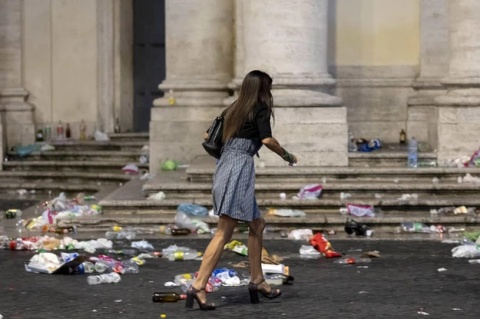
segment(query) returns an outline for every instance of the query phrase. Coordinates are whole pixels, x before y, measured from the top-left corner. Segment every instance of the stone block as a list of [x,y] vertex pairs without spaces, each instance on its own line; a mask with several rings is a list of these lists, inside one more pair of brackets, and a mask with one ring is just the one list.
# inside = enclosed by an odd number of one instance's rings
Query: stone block
[[273,136],[278,139],[281,145],[290,148],[294,147],[303,151],[311,150],[339,152],[346,151],[348,135],[347,124],[307,124],[299,123],[297,124],[276,124],[273,130]]
[[429,122],[433,120],[432,117],[435,111],[435,107],[433,106],[416,106],[414,107],[409,107],[408,110],[408,121],[417,122]]
[[162,163],[167,159],[171,159],[176,160],[182,163],[187,164],[191,162],[196,156],[201,155],[205,155],[207,154],[204,150],[199,142],[195,143],[189,143],[175,142],[167,143],[160,141],[154,141],[150,140],[150,172],[154,173],[159,171]]
[[[348,157],[346,152],[327,152],[319,150],[313,150],[311,149],[303,151],[297,151],[293,148],[289,149],[298,159],[298,166],[348,166]],[[255,160],[258,162],[264,162],[266,166],[286,166],[284,167],[289,168],[287,163],[276,154],[263,147],[259,153],[260,157]]]
[[151,122],[175,122],[179,121],[181,122],[185,121],[196,122],[200,121],[211,122],[216,116],[220,115],[225,108],[224,106],[213,107],[189,106],[178,106],[174,106],[156,107],[152,108],[151,117]]
[[441,123],[447,124],[448,123],[457,123],[458,119],[457,118],[457,111],[455,107],[439,107],[438,110],[438,122]]
[[274,109],[275,119],[275,123],[280,124],[288,123],[291,124],[296,124],[300,122],[303,124],[321,124],[325,123],[329,124],[336,123],[346,123],[346,107],[305,107],[291,108],[280,108]]
[[392,121],[405,121],[407,116],[407,102],[408,98],[414,91],[410,88],[387,88],[365,87],[351,87],[349,88],[339,88],[337,94],[343,98],[344,102],[348,109],[347,118],[349,123],[361,122],[366,120],[371,121],[385,122]]
[[478,124],[472,123],[459,123],[453,124],[447,124],[439,123],[438,128],[438,157],[440,162],[447,160],[455,159],[464,156],[470,156],[480,147],[477,134],[475,134],[478,129]]

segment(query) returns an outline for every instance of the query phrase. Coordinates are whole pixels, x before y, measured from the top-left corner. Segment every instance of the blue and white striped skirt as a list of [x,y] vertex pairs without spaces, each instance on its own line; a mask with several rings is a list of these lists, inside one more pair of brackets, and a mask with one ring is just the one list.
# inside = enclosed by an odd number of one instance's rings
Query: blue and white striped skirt
[[213,196],[213,207],[216,215],[226,215],[234,219],[245,221],[250,221],[262,217],[256,201],[255,194],[255,170],[253,157],[258,151],[262,145],[260,139],[249,139],[233,138],[224,145],[223,152],[217,164],[213,179],[213,186],[212,190]]

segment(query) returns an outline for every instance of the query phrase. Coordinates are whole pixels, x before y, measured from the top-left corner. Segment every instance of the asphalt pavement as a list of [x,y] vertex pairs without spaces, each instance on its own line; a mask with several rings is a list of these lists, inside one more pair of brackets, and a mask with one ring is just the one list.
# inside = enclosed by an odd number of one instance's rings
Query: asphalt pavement
[[[200,261],[169,261],[163,258],[148,259],[145,265],[141,266],[139,274],[123,275],[120,283],[91,286],[87,284],[87,274],[73,275],[54,275],[27,273],[23,266],[36,252],[0,250],[0,314],[5,319],[50,318],[162,318],[216,318],[418,318],[428,315],[432,318],[480,318],[480,311],[477,301],[480,294],[480,265],[469,264],[468,259],[451,257],[451,249],[456,245],[442,243],[438,240],[420,241],[395,241],[368,239],[358,240],[330,239],[334,249],[349,256],[357,256],[364,252],[376,250],[380,252],[380,257],[367,264],[343,265],[335,264],[333,259],[304,259],[299,256],[299,247],[306,242],[283,239],[270,239],[265,241],[264,246],[269,253],[284,257],[283,263],[289,266],[291,275],[295,278],[294,285],[281,285],[282,296],[273,300],[261,299],[261,304],[251,305],[246,287],[222,287],[207,297],[217,305],[216,311],[201,312],[196,305],[193,311],[184,308],[185,301],[174,303],[152,303],[151,296],[154,291],[173,291],[180,292],[180,288],[168,288],[163,285],[177,274],[197,271]],[[208,243],[208,239],[187,237],[180,239],[155,239],[150,241],[158,251],[173,244],[191,247],[203,251]],[[226,250],[218,266],[232,268],[232,265],[248,258]],[[247,268],[233,268],[239,272],[248,275]]]

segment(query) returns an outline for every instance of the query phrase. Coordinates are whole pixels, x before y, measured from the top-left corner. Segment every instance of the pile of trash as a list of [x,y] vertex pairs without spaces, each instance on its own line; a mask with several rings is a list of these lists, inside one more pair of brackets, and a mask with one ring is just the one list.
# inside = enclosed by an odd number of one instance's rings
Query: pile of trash
[[65,228],[57,227],[59,220],[66,219],[73,219],[84,216],[98,215],[102,213],[102,208],[97,204],[88,204],[87,201],[93,200],[94,196],[86,196],[82,193],[79,193],[74,199],[67,199],[65,193],[61,192],[57,197],[50,201],[45,202],[41,207],[43,211],[39,217],[27,219],[22,219],[17,222],[17,226],[26,228],[28,230],[36,230],[44,232],[53,232],[62,233],[75,232],[75,227],[69,227]]

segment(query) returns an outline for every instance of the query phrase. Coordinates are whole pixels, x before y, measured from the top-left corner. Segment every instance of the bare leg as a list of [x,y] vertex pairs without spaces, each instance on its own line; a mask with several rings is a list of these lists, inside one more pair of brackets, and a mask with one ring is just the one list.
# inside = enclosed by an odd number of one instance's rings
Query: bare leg
[[259,285],[259,287],[268,293],[271,289],[270,287],[264,280],[263,272],[261,266],[261,260],[263,244],[263,232],[265,228],[265,220],[262,218],[258,218],[248,223],[249,227],[248,246],[248,254],[250,266],[251,282]]
[[[196,289],[204,289],[212,272],[216,266],[224,250],[224,245],[231,239],[235,227],[238,221],[227,216],[223,215],[219,219],[217,230],[205,251],[202,262],[193,286]],[[204,303],[206,299],[205,291],[202,291],[197,294]]]
[[256,283],[260,283],[263,279],[263,273],[261,267],[261,258],[263,243],[263,233],[265,226],[265,222],[263,218],[258,218],[248,223],[249,227],[248,246],[248,254],[250,266],[251,282]]

